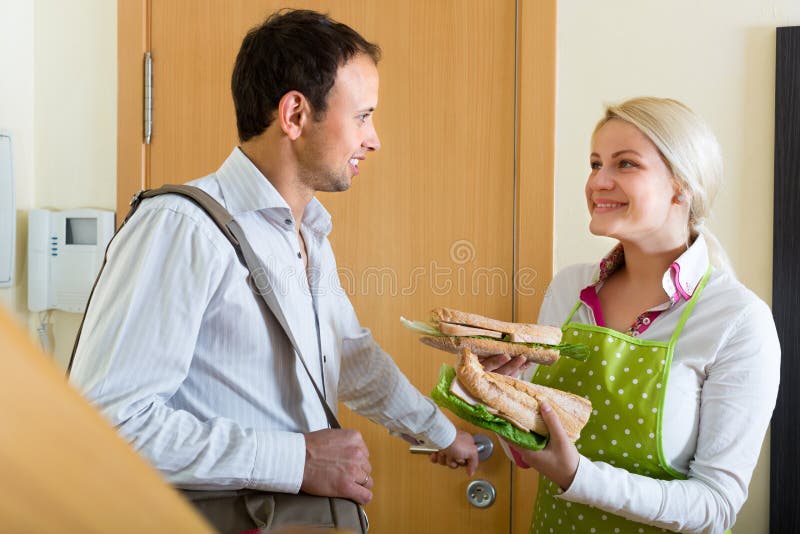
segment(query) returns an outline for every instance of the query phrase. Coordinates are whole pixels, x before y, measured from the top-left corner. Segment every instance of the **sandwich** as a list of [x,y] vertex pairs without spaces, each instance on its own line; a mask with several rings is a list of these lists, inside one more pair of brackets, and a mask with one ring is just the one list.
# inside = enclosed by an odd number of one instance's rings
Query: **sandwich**
[[588,348],[584,345],[562,344],[562,331],[559,327],[531,324],[504,322],[476,314],[445,308],[432,309],[430,322],[410,321],[401,316],[401,322],[410,329],[424,335],[419,339],[423,344],[455,354],[466,348],[479,357],[483,357],[500,354],[507,354],[513,357],[523,355],[530,361],[538,364],[551,365],[562,355],[582,360],[588,358]]
[[455,367],[455,378],[450,385],[450,392],[472,406],[479,402],[484,405],[489,412],[505,420],[524,432],[533,432],[542,436],[549,436],[549,431],[541,416],[539,406],[541,401],[546,401],[551,407],[560,420],[570,441],[577,440],[592,411],[591,402],[584,398],[564,391],[535,384],[496,373],[485,371],[478,358],[465,347],[461,352]]

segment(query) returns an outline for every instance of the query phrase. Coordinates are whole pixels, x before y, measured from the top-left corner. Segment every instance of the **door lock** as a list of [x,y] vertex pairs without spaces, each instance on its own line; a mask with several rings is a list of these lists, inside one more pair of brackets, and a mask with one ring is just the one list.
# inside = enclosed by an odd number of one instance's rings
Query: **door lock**
[[470,504],[478,508],[486,508],[490,506],[494,503],[496,496],[496,491],[494,486],[489,481],[481,479],[470,481],[467,487],[466,493],[467,499]]

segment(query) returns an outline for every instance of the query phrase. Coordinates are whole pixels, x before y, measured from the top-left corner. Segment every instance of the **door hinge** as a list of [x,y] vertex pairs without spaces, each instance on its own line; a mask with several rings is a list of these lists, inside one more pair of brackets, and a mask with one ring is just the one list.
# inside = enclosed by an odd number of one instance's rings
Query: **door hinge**
[[145,145],[150,143],[152,132],[152,58],[150,52],[146,52],[144,60],[144,122],[143,126],[144,140]]

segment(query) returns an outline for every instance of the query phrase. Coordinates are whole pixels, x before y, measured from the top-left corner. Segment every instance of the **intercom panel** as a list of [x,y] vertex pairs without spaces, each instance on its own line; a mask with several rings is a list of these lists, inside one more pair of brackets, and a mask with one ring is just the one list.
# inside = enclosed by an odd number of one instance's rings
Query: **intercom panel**
[[80,313],[84,312],[91,288],[102,264],[106,247],[114,232],[114,211],[83,209],[56,211],[34,209],[29,212],[28,250],[29,254],[28,275],[28,306],[31,311],[54,309]]

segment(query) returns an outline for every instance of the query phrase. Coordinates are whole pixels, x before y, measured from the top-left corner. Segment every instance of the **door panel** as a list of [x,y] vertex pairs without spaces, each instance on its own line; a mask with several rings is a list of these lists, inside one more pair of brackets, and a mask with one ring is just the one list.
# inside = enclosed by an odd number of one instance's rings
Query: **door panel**
[[[433,306],[446,305],[511,320],[513,312],[515,173],[515,4],[514,0],[364,1],[297,1],[291,6],[322,10],[345,22],[382,47],[380,102],[374,119],[384,148],[367,159],[349,192],[319,195],[334,219],[332,238],[342,281],[362,321],[422,393],[430,392],[442,363],[453,363],[453,357],[419,345],[415,335],[400,327],[399,316],[424,319]],[[184,182],[215,171],[236,143],[235,119],[229,86],[231,69],[242,38],[248,29],[285,4],[275,1],[150,0],[149,38],[154,64],[154,108],[152,145],[143,151],[145,186]],[[410,456],[406,442],[388,436],[386,430],[340,408],[343,425],[360,429],[369,445],[375,480],[375,499],[367,508],[375,532],[423,532],[505,533],[510,531],[511,466],[497,447],[491,459],[481,464],[475,478],[486,478],[496,486],[499,498],[491,508],[480,510],[469,505],[464,494],[469,480],[465,473],[430,465],[426,456]],[[549,249],[539,269],[549,280]],[[550,228],[550,214],[546,210],[540,225]],[[457,420],[457,425],[475,434],[478,430]]]

